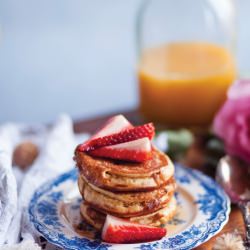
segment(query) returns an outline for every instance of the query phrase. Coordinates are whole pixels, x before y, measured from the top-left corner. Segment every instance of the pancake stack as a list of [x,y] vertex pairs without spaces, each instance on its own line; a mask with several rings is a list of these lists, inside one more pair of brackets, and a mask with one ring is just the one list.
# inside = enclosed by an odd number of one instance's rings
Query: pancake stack
[[92,156],[87,152],[76,149],[75,154],[75,158],[76,164],[79,169],[78,187],[83,198],[80,210],[82,217],[90,224],[98,230],[101,230],[104,224],[106,215],[109,214],[117,217],[126,219],[132,222],[158,227],[165,223],[172,218],[176,210],[176,201],[174,195],[176,184],[174,178],[174,167],[170,159],[163,153],[152,146],[152,157],[144,162],[131,162]]

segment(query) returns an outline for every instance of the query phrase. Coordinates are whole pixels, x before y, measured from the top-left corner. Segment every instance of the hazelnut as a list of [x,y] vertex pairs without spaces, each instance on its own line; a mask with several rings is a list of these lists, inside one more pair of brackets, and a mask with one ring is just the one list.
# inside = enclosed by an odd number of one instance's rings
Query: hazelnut
[[23,170],[27,169],[27,167],[31,166],[37,157],[39,153],[39,150],[37,146],[33,143],[29,141],[25,141],[17,145],[14,151],[13,156],[13,165],[15,165],[19,167]]

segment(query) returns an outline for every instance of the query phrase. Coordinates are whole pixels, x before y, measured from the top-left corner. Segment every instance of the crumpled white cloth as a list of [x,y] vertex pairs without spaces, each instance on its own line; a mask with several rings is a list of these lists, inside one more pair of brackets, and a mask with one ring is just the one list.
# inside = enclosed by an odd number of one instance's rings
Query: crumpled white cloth
[[[81,136],[74,136],[71,118],[66,115],[61,115],[52,127],[48,130],[41,128],[32,136],[28,137],[40,145],[40,154],[33,164],[25,174],[18,169],[11,166],[12,154],[15,145],[28,135],[23,136],[23,127],[8,124],[0,127],[0,216],[0,249],[17,249],[15,245],[22,238],[25,245],[28,250],[29,241],[34,247],[34,242],[38,240],[38,234],[30,222],[27,210],[29,202],[35,190],[46,181],[72,168],[74,165],[72,158],[76,144],[87,138],[88,135],[84,134]],[[47,249],[53,249],[48,245]],[[20,249],[23,249],[20,244]],[[4,243],[6,244],[1,248]]]
[[1,247],[1,250],[40,250],[41,248],[40,246],[33,241],[31,240],[25,240],[27,241],[23,241],[20,243],[16,244],[9,246],[11,245],[5,245]]
[[10,124],[0,128],[0,247],[5,241],[6,235],[8,231],[8,228],[11,222],[11,220],[15,214],[17,209],[17,189],[16,180],[13,173],[12,168],[12,157],[11,157],[15,143],[15,140],[18,136],[18,131],[15,126]]

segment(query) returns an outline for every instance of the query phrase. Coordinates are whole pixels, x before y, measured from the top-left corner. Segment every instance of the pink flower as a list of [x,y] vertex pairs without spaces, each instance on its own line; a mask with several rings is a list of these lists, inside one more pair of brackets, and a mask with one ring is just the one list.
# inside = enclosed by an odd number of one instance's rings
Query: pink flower
[[250,162],[250,80],[237,80],[228,91],[228,99],[219,111],[215,117],[213,126],[215,134],[216,134],[223,140],[225,144],[225,148],[228,153],[232,155],[237,156],[246,161]]

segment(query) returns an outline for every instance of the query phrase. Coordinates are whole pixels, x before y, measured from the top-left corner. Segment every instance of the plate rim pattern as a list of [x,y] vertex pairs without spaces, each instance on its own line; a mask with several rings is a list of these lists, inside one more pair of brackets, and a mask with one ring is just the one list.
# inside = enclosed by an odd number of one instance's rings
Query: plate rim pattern
[[[184,185],[187,184],[193,179],[197,180],[209,194],[216,198],[215,201],[209,199],[209,197],[201,197],[197,202],[200,210],[206,214],[211,214],[210,220],[200,224],[199,226],[205,230],[203,232],[198,229],[198,226],[189,227],[180,233],[163,239],[158,241],[153,242],[129,245],[135,249],[146,250],[169,249],[184,250],[191,249],[203,243],[208,240],[222,229],[227,222],[228,222],[230,210],[230,201],[228,197],[219,185],[211,178],[197,170],[186,167],[178,163],[179,164],[175,164],[177,182]],[[68,239],[64,234],[59,232],[55,233],[51,233],[47,228],[43,221],[40,221],[36,214],[38,202],[39,199],[54,187],[58,186],[67,180],[71,179],[72,181],[76,181],[77,175],[77,169],[75,168],[65,173],[60,175],[54,179],[48,181],[35,191],[30,201],[28,210],[30,219],[37,231],[45,237],[51,243],[63,248],[67,245],[67,249],[75,250],[83,248],[86,249],[93,249],[106,250],[111,249],[117,245],[104,243],[100,240],[90,240],[86,238],[75,237]],[[55,217],[59,217],[54,208],[53,213],[53,217],[55,221],[60,219]],[[53,197],[55,204],[58,202],[60,197]],[[59,222],[58,227],[62,226]]]

